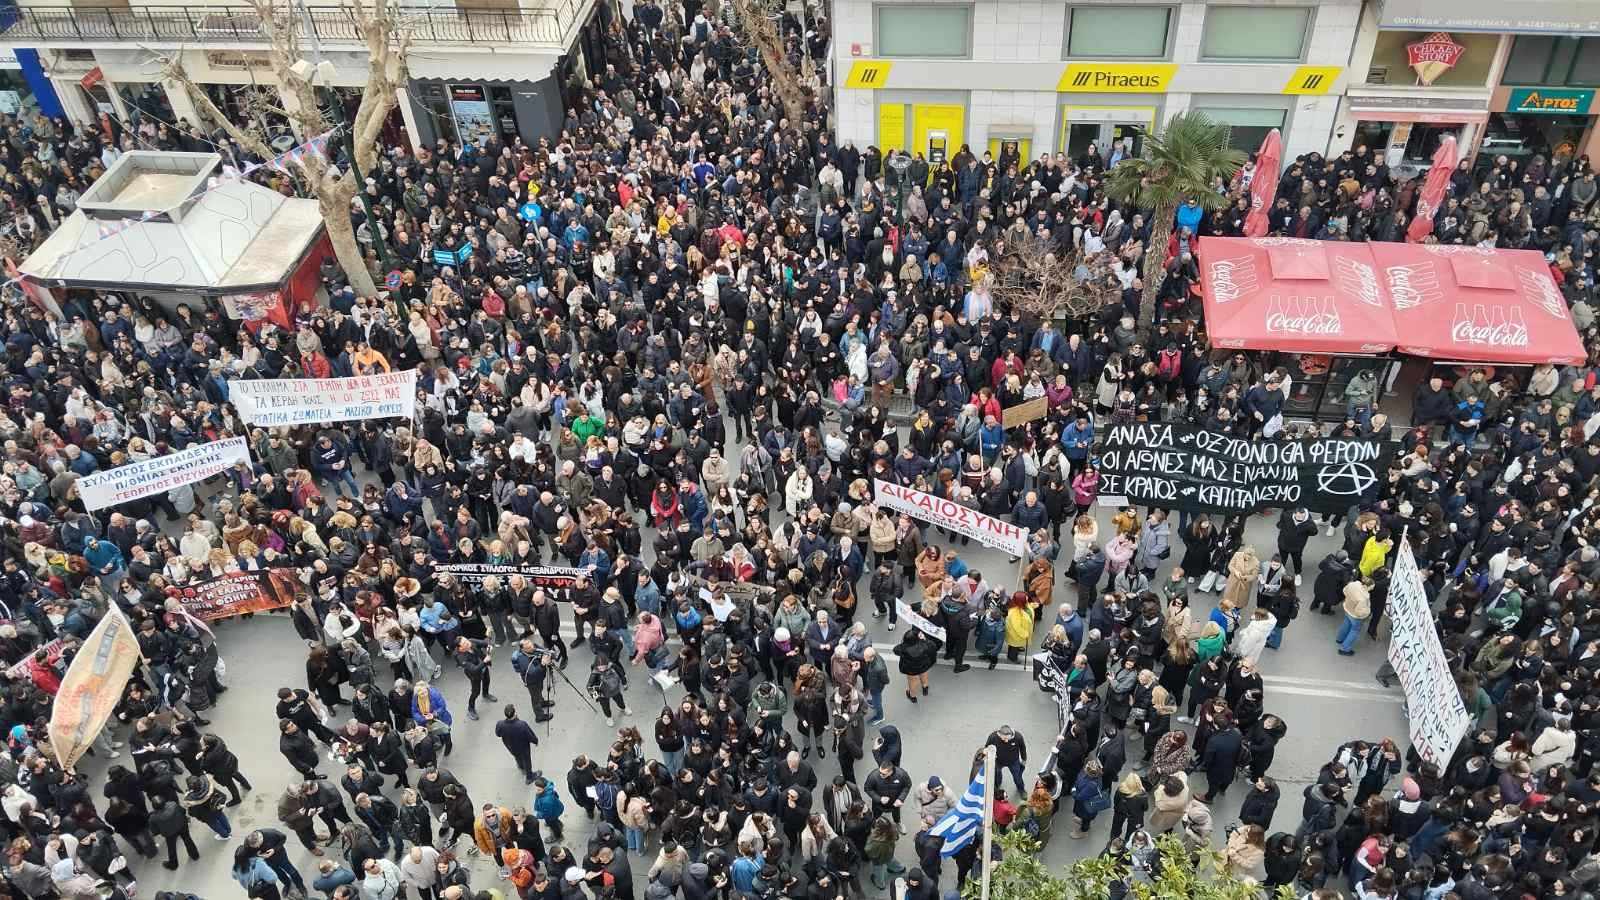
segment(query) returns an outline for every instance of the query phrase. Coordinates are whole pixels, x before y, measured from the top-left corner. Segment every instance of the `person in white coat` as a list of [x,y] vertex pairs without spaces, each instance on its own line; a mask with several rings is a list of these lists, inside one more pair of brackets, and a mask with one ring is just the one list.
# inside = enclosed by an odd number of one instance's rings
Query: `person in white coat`
[[1534,772],[1542,772],[1553,766],[1567,764],[1574,758],[1576,749],[1576,735],[1572,730],[1570,718],[1562,716],[1557,718],[1554,724],[1546,727],[1535,740],[1531,748],[1533,756],[1530,765]]
[[1254,610],[1251,620],[1238,630],[1233,640],[1233,652],[1241,658],[1254,664],[1259,662],[1259,658],[1273,629],[1277,627],[1277,618],[1265,609],[1259,607]]

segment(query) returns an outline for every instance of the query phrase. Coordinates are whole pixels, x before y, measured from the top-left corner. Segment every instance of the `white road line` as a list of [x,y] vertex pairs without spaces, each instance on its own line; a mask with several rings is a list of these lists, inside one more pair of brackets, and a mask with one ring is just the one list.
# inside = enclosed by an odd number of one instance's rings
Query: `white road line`
[[[1264,685],[1273,689],[1273,693],[1331,699],[1380,702],[1402,704],[1406,701],[1403,695],[1379,687],[1358,682],[1325,680],[1263,675]],[[893,644],[874,642],[873,646],[886,663],[897,661],[898,657],[893,651]],[[1000,661],[994,671],[1031,672],[1031,666]],[[967,663],[975,671],[988,671],[987,662],[971,653],[969,648]],[[576,637],[575,627],[564,622],[560,632],[567,637]],[[953,667],[955,663],[940,656],[936,661],[936,666]],[[680,643],[676,637],[670,637],[667,644]]]

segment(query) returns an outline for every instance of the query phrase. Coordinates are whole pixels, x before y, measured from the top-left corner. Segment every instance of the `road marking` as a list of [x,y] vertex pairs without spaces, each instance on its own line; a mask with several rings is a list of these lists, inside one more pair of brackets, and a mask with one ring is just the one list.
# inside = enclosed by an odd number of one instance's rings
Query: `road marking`
[[[1283,676],[1263,675],[1264,686],[1272,688],[1274,694],[1317,697],[1329,699],[1384,702],[1402,704],[1406,701],[1404,696],[1391,690],[1359,682],[1322,680]],[[898,661],[898,656],[893,651],[893,644],[874,642],[872,646],[886,663]],[[993,671],[1031,672],[1031,666],[1002,660]],[[967,663],[974,670],[988,670],[988,664],[981,657],[969,656]],[[564,636],[575,637],[577,632],[574,626],[564,622],[560,630]],[[955,664],[941,655],[934,661],[937,666],[953,668]],[[669,637],[666,643],[670,645],[682,644],[676,637]]]

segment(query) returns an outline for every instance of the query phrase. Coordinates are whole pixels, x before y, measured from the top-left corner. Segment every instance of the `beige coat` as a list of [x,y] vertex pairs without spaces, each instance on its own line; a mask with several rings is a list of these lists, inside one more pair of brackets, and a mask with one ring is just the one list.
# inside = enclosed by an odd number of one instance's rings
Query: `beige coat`
[[1260,560],[1252,545],[1245,545],[1236,552],[1228,563],[1228,580],[1222,596],[1223,600],[1231,600],[1236,609],[1244,609],[1249,603],[1252,588],[1260,574]]
[[1343,609],[1346,615],[1359,621],[1367,619],[1371,612],[1369,591],[1360,581],[1353,581],[1346,585],[1343,592]]
[[1191,794],[1186,774],[1180,772],[1172,775],[1184,783],[1184,789],[1176,796],[1169,796],[1162,790],[1158,788],[1152,791],[1153,807],[1148,823],[1147,829],[1151,834],[1156,835],[1172,830],[1181,820],[1191,800]]

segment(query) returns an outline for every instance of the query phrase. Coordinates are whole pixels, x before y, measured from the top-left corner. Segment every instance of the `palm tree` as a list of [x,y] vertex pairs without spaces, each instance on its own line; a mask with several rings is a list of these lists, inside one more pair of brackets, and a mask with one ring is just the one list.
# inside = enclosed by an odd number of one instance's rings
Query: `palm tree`
[[1143,272],[1144,289],[1140,312],[1140,325],[1147,325],[1153,318],[1155,296],[1178,205],[1191,198],[1207,211],[1223,207],[1229,199],[1215,191],[1212,184],[1218,176],[1228,183],[1247,159],[1245,153],[1229,148],[1229,126],[1212,120],[1198,112],[1179,114],[1168,121],[1162,131],[1145,135],[1142,156],[1121,161],[1108,175],[1106,187],[1108,196],[1135,209],[1151,211],[1151,241],[1145,249]]

